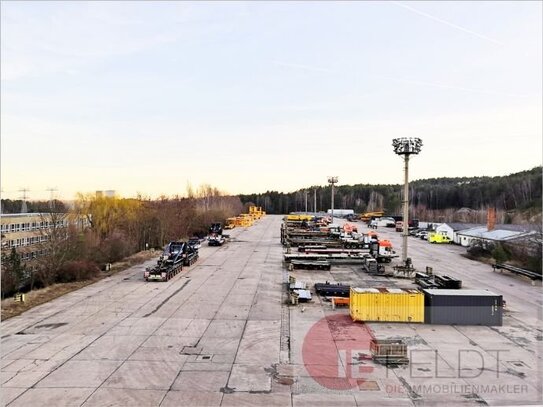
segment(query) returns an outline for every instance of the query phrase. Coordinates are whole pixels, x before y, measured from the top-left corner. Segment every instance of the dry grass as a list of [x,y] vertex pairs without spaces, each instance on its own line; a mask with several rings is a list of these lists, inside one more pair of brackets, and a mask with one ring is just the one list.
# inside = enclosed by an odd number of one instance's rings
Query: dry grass
[[140,252],[113,264],[109,272],[101,272],[99,276],[89,280],[67,283],[56,284],[40,289],[34,290],[25,294],[26,298],[24,303],[20,302],[15,302],[13,298],[5,299],[1,301],[1,320],[3,321],[18,315],[32,308],[50,301],[63,295],[81,288],[107,277],[158,256],[161,251],[152,250]]

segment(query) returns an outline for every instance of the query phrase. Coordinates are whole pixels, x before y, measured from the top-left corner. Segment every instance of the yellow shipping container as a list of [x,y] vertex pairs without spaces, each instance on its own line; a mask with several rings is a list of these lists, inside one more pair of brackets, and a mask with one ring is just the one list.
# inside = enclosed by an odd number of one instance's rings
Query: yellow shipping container
[[418,290],[412,289],[376,288],[351,288],[350,293],[350,312],[351,318],[355,321],[401,322],[424,322],[424,294]]

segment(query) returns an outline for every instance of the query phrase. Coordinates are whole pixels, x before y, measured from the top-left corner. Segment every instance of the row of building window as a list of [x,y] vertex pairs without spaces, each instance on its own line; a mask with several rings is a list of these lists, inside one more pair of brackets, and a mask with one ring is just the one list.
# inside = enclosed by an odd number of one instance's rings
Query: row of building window
[[29,260],[42,256],[47,253],[47,250],[43,249],[40,250],[23,253],[21,253],[21,260]]
[[[52,228],[55,225],[55,222],[51,221],[43,221],[39,222],[16,223],[8,224],[4,224],[0,225],[0,233],[8,233],[24,231],[29,231]],[[64,227],[68,225],[68,221],[64,220],[57,220],[56,223],[56,227]]]
[[49,236],[45,235],[41,235],[43,236],[38,236],[22,238],[18,239],[11,239],[9,240],[7,239],[3,242],[7,248],[13,248],[29,246],[35,244],[45,242],[49,239]]

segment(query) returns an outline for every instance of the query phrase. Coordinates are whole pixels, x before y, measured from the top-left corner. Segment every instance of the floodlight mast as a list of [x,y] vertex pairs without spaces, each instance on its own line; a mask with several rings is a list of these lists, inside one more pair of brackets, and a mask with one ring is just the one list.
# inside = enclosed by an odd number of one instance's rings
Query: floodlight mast
[[328,178],[328,182],[331,186],[331,224],[333,224],[334,220],[334,184],[338,183],[338,177],[336,176],[329,176]]
[[397,155],[403,155],[404,161],[404,184],[403,201],[402,199],[403,207],[402,248],[402,261],[406,265],[408,248],[409,222],[409,184],[408,175],[409,159],[410,155],[419,153],[423,144],[421,138],[408,138],[404,137],[393,139],[392,143],[394,151]]

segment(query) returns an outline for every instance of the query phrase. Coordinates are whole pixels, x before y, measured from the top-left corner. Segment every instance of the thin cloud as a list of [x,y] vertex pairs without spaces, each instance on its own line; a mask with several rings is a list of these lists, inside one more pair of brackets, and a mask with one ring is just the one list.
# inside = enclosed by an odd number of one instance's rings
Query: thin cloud
[[408,10],[414,13],[432,20],[446,25],[468,34],[492,43],[497,45],[504,46],[505,44],[497,40],[469,29],[447,21],[440,18],[424,12],[400,2],[396,1],[391,1],[391,3]]
[[300,69],[304,70],[317,72],[332,73],[337,73],[329,69],[315,66],[314,66],[299,64],[288,63],[279,61],[273,61],[272,60],[273,64],[284,67]]
[[424,86],[434,87],[438,88],[447,89],[457,90],[474,93],[491,95],[498,96],[517,97],[521,98],[528,97],[531,95],[521,94],[514,94],[494,91],[490,90],[470,88],[454,85],[414,80],[399,78],[395,77],[381,76],[379,74],[379,77],[398,82],[417,85]]

